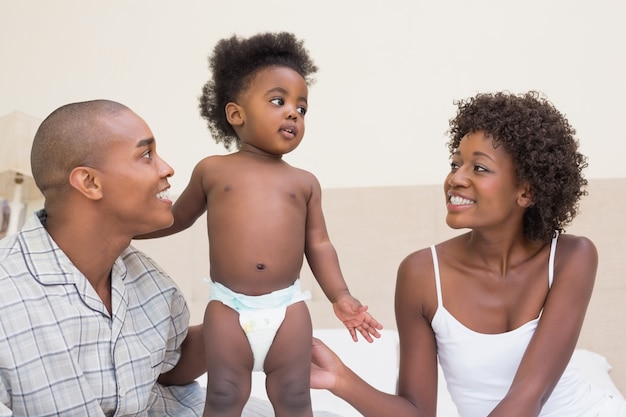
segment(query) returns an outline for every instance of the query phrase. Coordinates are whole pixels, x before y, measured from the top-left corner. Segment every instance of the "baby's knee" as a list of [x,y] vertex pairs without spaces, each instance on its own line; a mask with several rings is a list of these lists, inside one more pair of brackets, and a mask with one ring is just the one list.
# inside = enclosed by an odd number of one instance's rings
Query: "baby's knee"
[[224,413],[234,410],[243,408],[250,394],[249,383],[247,391],[245,388],[246,384],[238,383],[234,381],[223,380],[221,381],[215,381],[211,382],[207,385],[206,408],[217,412]]
[[281,408],[287,410],[303,410],[311,407],[310,388],[308,379],[301,378],[294,380],[286,379],[282,381],[273,381],[273,383],[267,385],[268,396],[273,404],[279,403]]

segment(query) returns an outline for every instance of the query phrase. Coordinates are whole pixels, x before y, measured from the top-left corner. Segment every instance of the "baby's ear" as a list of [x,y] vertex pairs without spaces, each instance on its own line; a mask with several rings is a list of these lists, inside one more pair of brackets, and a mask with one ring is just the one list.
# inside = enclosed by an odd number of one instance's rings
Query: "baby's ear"
[[70,174],[69,179],[70,185],[75,189],[86,197],[92,200],[98,200],[102,198],[102,189],[98,172],[92,168],[88,167],[81,167],[83,166],[74,168]]
[[228,102],[225,107],[225,111],[228,122],[233,126],[241,126],[244,121],[244,113],[243,108],[236,103],[232,102]]

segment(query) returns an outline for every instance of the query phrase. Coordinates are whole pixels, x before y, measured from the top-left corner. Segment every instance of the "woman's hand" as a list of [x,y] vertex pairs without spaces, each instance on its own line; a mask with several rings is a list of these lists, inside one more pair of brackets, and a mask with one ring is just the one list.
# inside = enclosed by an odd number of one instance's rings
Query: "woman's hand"
[[326,345],[319,339],[314,337],[312,343],[312,354],[311,377],[311,388],[320,389],[326,389],[332,391],[336,387],[341,371],[345,366],[338,356]]

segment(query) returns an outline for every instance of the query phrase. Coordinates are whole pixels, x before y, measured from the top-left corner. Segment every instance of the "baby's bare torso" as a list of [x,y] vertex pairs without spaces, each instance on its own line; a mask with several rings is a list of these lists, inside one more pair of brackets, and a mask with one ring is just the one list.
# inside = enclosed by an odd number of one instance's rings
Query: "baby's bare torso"
[[210,251],[210,278],[225,285],[234,291],[250,295],[259,295],[290,286],[299,275],[303,263],[309,203],[314,192],[316,181],[310,173],[293,167],[280,159],[236,154],[207,158],[202,184],[207,198],[207,222]]

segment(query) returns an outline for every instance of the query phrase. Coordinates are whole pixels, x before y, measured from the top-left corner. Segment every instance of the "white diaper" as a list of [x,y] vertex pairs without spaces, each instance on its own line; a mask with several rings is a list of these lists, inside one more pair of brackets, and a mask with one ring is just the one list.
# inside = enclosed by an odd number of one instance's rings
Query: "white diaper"
[[209,296],[209,301],[216,300],[238,312],[240,325],[247,336],[254,357],[254,371],[262,371],[265,359],[277,332],[285,317],[287,307],[295,303],[312,298],[309,291],[301,292],[299,278],[290,287],[258,296],[252,296],[236,293],[220,283],[211,281]]

